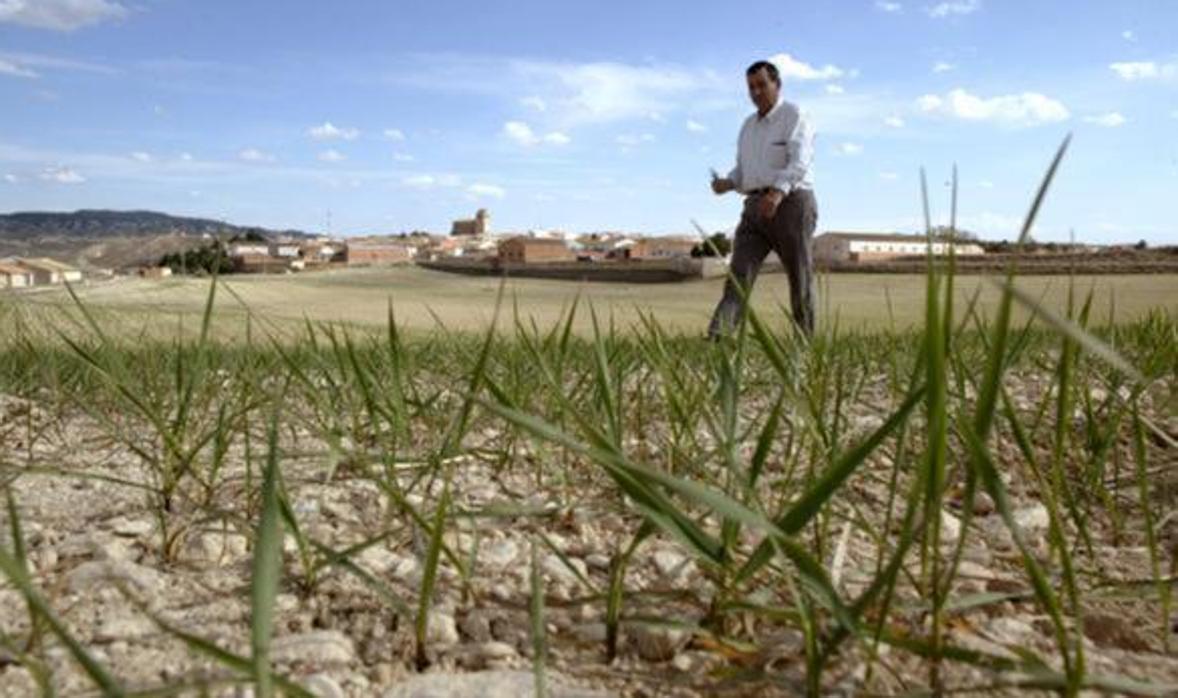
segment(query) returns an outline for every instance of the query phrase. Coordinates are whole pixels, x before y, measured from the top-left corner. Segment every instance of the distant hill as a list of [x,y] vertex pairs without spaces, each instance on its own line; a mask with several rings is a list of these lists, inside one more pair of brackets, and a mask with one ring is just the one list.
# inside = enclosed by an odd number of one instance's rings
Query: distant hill
[[20,212],[0,215],[0,258],[10,256],[46,256],[82,267],[126,268],[155,263],[165,254],[198,247],[206,243],[206,236],[225,239],[239,237],[314,237],[298,230],[273,230],[250,226],[239,226],[208,219],[176,216],[150,211],[80,210],[70,213],[40,212]]
[[230,237],[254,232],[269,237],[281,235],[303,237],[309,235],[297,230],[276,231],[258,227],[237,226],[209,219],[174,216],[159,212],[143,211],[79,210],[71,213],[41,212],[20,212],[0,215],[0,240],[19,240],[49,236],[86,238],[127,237],[167,235],[183,235],[202,236],[206,234]]

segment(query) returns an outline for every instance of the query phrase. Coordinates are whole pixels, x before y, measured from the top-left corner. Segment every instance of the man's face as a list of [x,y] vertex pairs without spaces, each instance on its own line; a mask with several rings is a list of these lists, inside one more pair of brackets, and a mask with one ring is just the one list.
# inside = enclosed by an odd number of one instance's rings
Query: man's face
[[780,87],[772,78],[767,70],[763,68],[747,76],[748,89],[750,98],[762,116],[768,113],[776,103],[779,95]]

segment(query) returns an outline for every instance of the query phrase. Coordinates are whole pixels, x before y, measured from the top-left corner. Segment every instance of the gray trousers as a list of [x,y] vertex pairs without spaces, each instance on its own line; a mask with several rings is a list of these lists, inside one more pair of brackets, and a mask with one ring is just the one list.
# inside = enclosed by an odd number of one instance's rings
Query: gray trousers
[[793,190],[781,203],[771,221],[761,218],[757,212],[758,194],[746,197],[741,221],[735,233],[729,278],[725,285],[724,293],[713,314],[708,330],[709,337],[714,338],[729,333],[743,318],[744,304],[739,284],[745,297],[750,293],[761,266],[770,251],[776,252],[788,276],[792,316],[798,328],[808,336],[814,333],[814,316],[813,271],[811,248],[817,221],[817,203],[812,190]]

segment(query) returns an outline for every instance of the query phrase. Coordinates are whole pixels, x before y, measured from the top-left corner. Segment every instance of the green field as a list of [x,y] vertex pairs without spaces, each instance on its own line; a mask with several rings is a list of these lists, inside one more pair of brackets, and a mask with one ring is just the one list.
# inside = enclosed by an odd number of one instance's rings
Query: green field
[[[825,323],[864,328],[800,340],[773,310],[785,298],[782,275],[765,277],[747,331],[715,344],[699,340],[720,283],[644,286],[511,282],[508,302],[538,325],[500,323],[500,334],[473,332],[494,312],[496,280],[400,269],[224,279],[208,314],[209,280],[121,281],[78,288],[86,317],[62,289],[0,296],[0,643],[0,693],[7,695],[184,695],[208,688],[312,686],[322,662],[351,695],[379,695],[419,672],[504,666],[543,682],[550,671],[622,695],[928,695],[1128,694],[1178,695],[1173,582],[1178,438],[1178,325],[1173,276],[1079,278],[1070,311],[1067,278],[1022,278],[1016,315],[1031,307],[1064,312],[1037,327],[1010,320],[997,288],[980,277],[954,278],[952,307],[960,318],[980,285],[981,315],[969,317],[974,331],[947,333],[948,278],[838,275],[822,280]],[[655,318],[629,331],[597,333],[585,303],[560,315],[579,291],[601,317],[626,323],[642,308]],[[206,341],[202,322],[230,341]],[[387,325],[391,297],[401,326]]]
[[[354,269],[302,275],[223,277],[224,284],[234,293],[220,292],[217,298],[216,328],[218,336],[231,337],[242,334],[247,307],[258,322],[288,327],[303,320],[342,322],[358,326],[384,327],[391,299],[399,325],[411,331],[435,329],[439,321],[453,329],[478,329],[485,326],[494,311],[499,280],[493,278],[462,276],[410,267],[386,269]],[[604,318],[611,317],[621,327],[634,323],[637,308],[655,314],[665,328],[690,334],[703,331],[722,289],[721,279],[673,284],[646,285],[514,279],[506,282],[507,307],[517,306],[521,316],[534,318],[539,327],[549,327],[578,294]],[[906,328],[921,322],[925,285],[922,275],[872,275],[838,274],[820,277],[818,298],[820,322],[827,326],[836,321],[842,329]],[[177,323],[194,324],[208,297],[208,280],[179,278],[162,281],[126,280],[77,289],[84,302],[110,320],[119,319],[128,331],[137,332],[143,327],[166,334],[176,331]],[[1074,277],[1079,296],[1094,291],[1093,321],[1106,325],[1112,308],[1116,323],[1130,322],[1153,308],[1178,309],[1178,275],[1108,275]],[[1062,276],[1032,276],[1019,279],[1020,288],[1060,313],[1065,308],[1069,278]],[[781,317],[778,307],[788,307],[788,290],[784,274],[766,274],[758,281],[753,305],[768,317]],[[989,277],[967,276],[957,278],[957,304],[963,308],[976,292],[984,314],[989,317],[999,294]],[[21,296],[32,308],[67,307],[73,304],[64,290]],[[591,327],[588,313],[578,316],[577,329],[585,334]]]

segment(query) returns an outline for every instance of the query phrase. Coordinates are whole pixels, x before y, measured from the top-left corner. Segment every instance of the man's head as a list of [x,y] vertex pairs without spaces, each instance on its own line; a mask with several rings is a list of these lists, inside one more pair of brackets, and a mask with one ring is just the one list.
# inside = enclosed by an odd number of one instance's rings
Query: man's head
[[776,66],[771,62],[762,60],[754,63],[745,71],[750,99],[756,107],[759,115],[763,116],[769,112],[776,104],[780,93],[781,81],[779,72]]

